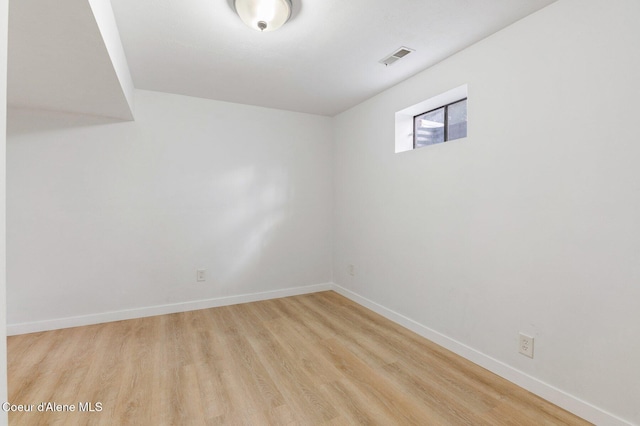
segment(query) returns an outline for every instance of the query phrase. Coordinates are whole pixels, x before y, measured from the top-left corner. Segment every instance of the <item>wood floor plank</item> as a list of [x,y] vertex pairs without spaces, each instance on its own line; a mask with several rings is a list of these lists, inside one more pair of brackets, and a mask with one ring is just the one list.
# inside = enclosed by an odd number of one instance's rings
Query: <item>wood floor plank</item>
[[387,410],[376,401],[376,396],[368,392],[362,392],[355,384],[348,380],[340,380],[323,386],[327,387],[327,392],[330,396],[331,400],[340,415],[326,424],[379,424],[388,425],[397,423],[395,419]]
[[386,425],[583,425],[590,424],[332,291],[274,300],[10,337],[7,344],[9,397],[12,404],[35,404],[49,402],[78,406],[79,402],[102,403],[100,412],[26,412],[9,414],[10,425],[341,425],[365,424]]
[[443,420],[431,406],[418,404],[411,396],[413,392],[405,392],[394,383],[379,375],[374,367],[368,365],[343,345],[336,339],[328,339],[323,342],[322,349],[323,353],[336,364],[345,377],[360,393],[368,395],[374,400],[376,405],[390,417],[394,419],[394,424],[406,424],[417,425],[434,423],[443,425]]
[[394,352],[386,345],[377,345],[375,348],[371,346],[371,337],[364,333],[344,315],[346,310],[339,307],[324,306],[320,303],[324,300],[311,294],[309,298],[300,299],[295,301],[295,304],[301,304],[300,315],[307,320],[306,324],[317,333],[321,340],[329,336],[339,338],[341,342],[360,358],[367,361],[370,365],[382,366],[393,362],[397,359]]
[[[269,361],[265,364],[269,372],[273,376],[278,387],[300,418],[307,423],[313,423],[317,424],[333,418],[336,414],[321,391],[315,384],[313,376],[309,376],[305,371],[305,362],[296,356],[292,356],[287,343],[287,332],[278,326],[277,319],[268,322],[268,327],[254,337],[253,344],[260,353],[264,354]],[[305,342],[297,342],[302,346]]]

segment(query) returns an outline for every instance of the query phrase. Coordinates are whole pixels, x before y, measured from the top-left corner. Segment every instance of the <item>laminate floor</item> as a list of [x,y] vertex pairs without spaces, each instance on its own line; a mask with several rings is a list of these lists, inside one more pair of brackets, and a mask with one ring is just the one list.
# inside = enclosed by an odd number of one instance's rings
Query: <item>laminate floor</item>
[[[313,294],[182,313],[8,337],[8,372],[10,401],[14,404],[33,404],[35,412],[11,412],[9,425],[347,425],[360,424],[393,425],[582,425],[590,424],[571,414],[333,292]],[[54,402],[74,411],[37,411],[39,402]]]

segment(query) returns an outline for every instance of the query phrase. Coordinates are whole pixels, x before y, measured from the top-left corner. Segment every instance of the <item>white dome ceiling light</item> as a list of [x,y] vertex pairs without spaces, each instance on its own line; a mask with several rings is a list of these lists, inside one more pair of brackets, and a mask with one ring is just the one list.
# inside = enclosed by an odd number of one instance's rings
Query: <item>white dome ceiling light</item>
[[258,31],[273,31],[279,28],[287,22],[291,15],[291,0],[235,0],[234,2],[236,11],[244,23],[248,26]]

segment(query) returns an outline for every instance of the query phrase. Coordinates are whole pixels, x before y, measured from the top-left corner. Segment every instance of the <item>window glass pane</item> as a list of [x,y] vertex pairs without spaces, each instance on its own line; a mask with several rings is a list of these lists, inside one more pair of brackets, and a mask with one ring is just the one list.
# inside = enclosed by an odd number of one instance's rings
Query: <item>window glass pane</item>
[[467,136],[467,99],[448,106],[448,140],[463,138]]
[[414,132],[415,148],[444,142],[444,107],[418,116],[414,117]]

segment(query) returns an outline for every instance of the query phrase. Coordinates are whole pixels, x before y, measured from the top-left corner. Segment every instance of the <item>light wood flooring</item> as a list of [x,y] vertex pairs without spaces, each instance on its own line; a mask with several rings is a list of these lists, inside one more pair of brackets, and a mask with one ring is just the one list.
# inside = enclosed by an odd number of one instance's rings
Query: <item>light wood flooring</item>
[[10,413],[10,425],[281,425],[348,425],[361,424],[394,425],[581,425],[588,423],[333,292],[320,293],[218,308],[9,337],[8,343],[9,400],[15,404],[37,404],[44,401],[77,406],[78,402],[101,402],[102,412],[78,412]]

